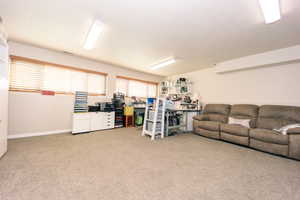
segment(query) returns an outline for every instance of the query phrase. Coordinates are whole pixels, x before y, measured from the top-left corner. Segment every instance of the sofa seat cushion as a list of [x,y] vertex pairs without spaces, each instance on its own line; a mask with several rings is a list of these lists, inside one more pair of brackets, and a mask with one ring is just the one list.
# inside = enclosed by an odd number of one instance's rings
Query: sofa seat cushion
[[219,122],[211,121],[198,121],[197,125],[198,127],[199,128],[200,128],[212,131],[219,131],[220,127],[220,123]]
[[221,128],[220,126],[221,132],[223,132],[227,133],[238,136],[243,136],[248,137],[249,135],[249,129],[246,127],[240,125],[234,124],[221,124]]
[[219,131],[213,131],[205,129],[200,128],[196,128],[194,132],[195,133],[199,135],[204,136],[210,138],[216,139],[220,139],[220,135]]
[[245,146],[249,146],[249,137],[240,136],[227,133],[223,132],[220,133],[220,138],[225,141],[227,141],[233,143],[240,144]]
[[283,135],[275,131],[266,129],[250,129],[250,134],[249,132],[250,138],[252,138],[261,141],[269,143],[279,144],[284,145],[288,145],[288,137],[287,135]]

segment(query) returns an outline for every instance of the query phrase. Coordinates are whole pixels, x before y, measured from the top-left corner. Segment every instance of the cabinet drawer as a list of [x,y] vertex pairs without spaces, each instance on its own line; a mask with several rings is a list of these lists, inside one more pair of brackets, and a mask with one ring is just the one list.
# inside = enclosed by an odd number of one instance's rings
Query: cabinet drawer
[[107,127],[109,129],[114,128],[114,124],[108,124]]
[[108,123],[104,125],[104,129],[109,129],[114,128],[114,123]]
[[90,119],[91,114],[90,116],[90,114],[92,113],[74,113],[73,116],[73,120],[81,120]]
[[108,116],[110,115],[106,116],[105,115],[105,119],[114,119],[114,116]]
[[114,117],[115,113],[113,112],[105,112],[105,116],[107,116]]

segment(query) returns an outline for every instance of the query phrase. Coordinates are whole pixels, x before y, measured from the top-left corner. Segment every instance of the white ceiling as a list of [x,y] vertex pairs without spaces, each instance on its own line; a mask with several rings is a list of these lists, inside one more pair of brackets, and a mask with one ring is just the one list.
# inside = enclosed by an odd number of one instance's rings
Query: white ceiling
[[[0,0],[0,14],[4,20],[10,40],[17,41],[57,50],[66,51],[82,56],[123,66],[160,75],[170,75],[187,72],[213,66],[216,63],[236,58],[294,45],[300,44],[300,11],[300,0],[282,0],[282,20],[273,24],[266,25],[257,0],[128,0],[21,0]],[[98,42],[97,47],[93,50],[88,51],[82,48],[83,43],[90,26],[96,17],[108,26],[102,38]],[[170,56],[178,57],[182,60],[167,67],[154,71],[150,70],[149,65]]]

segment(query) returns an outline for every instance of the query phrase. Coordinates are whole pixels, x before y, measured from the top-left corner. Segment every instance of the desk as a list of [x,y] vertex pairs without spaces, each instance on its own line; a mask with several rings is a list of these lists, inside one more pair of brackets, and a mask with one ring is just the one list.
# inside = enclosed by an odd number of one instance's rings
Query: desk
[[[165,136],[169,136],[169,130],[174,129],[178,129],[183,128],[185,129],[184,132],[192,131],[193,130],[189,130],[189,122],[193,123],[192,122],[192,120],[190,120],[188,115],[189,113],[193,113],[194,115],[202,113],[201,112],[201,110],[183,109],[166,109],[166,115],[165,132]],[[170,126],[169,123],[169,118],[171,113],[176,113],[178,112],[182,112],[184,116],[184,123],[182,124]]]

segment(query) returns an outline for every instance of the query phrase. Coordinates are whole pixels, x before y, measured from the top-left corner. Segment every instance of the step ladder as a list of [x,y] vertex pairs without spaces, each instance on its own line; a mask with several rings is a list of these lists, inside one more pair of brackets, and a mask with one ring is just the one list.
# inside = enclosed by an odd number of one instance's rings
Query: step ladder
[[155,98],[153,102],[149,102],[149,99],[147,99],[146,107],[145,111],[143,128],[142,135],[143,136],[148,135],[152,138],[150,139],[153,140],[158,136],[159,136],[164,139],[164,131],[165,115],[166,99],[164,98]]

